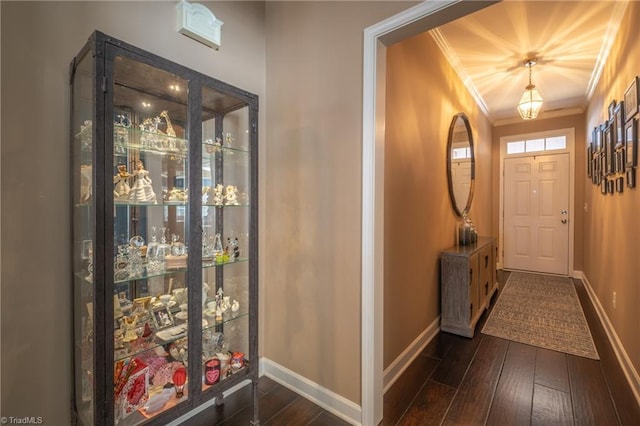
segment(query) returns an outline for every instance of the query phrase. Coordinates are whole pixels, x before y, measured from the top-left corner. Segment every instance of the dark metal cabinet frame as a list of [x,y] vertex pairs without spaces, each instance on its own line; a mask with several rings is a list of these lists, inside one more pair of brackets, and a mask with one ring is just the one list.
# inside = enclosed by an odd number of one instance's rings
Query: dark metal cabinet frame
[[[96,31],[72,62],[70,70],[71,98],[71,135],[73,166],[72,178],[73,240],[74,355],[75,389],[73,403],[74,418],[77,423],[91,422],[97,425],[114,424],[114,304],[114,261],[115,256],[113,176],[114,160],[114,61],[116,56],[129,58],[141,64],[176,75],[188,82],[184,131],[191,148],[188,153],[188,188],[190,194],[200,194],[203,186],[202,173],[203,117],[215,117],[216,134],[222,131],[222,117],[240,108],[247,108],[248,114],[249,204],[248,209],[248,299],[248,366],[207,389],[202,387],[203,363],[192,361],[199,360],[203,350],[201,321],[203,313],[202,286],[202,242],[203,236],[202,197],[190,196],[187,203],[188,216],[185,220],[184,238],[189,250],[185,278],[188,297],[188,351],[191,356],[187,369],[188,400],[148,420],[143,424],[166,424],[213,398],[221,398],[223,392],[247,379],[252,380],[254,407],[253,422],[257,424],[258,334],[258,138],[258,96],[192,70]],[[90,138],[92,142],[91,153],[87,161],[93,165],[90,174],[92,190],[91,206],[83,205],[78,189],[81,183],[78,124],[83,122],[77,111],[80,100],[76,92],[80,91],[75,76],[82,61],[85,72],[92,76],[92,88],[86,89],[92,102]],[[83,377],[80,343],[88,334],[90,338],[88,349],[92,374],[92,392],[85,396],[91,406],[82,408]],[[220,97],[207,106],[203,105],[203,88],[213,89]],[[87,251],[81,234],[89,226],[92,237],[91,250]],[[92,288],[82,277],[88,261],[92,264]],[[215,267],[216,280],[222,282],[224,267]],[[219,230],[223,224],[221,207],[216,217],[216,226]],[[216,173],[222,173],[222,159],[216,159]],[[91,323],[87,332],[86,310],[91,310]],[[89,421],[78,414],[81,409],[87,410]]]

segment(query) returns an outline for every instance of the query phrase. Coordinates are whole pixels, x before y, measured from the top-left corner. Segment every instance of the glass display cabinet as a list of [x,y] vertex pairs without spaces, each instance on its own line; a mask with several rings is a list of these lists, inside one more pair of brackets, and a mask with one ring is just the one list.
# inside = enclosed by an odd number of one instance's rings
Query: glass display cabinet
[[74,417],[80,425],[109,425],[166,424],[211,399],[221,404],[223,392],[247,380],[252,381],[254,400],[253,421],[257,424],[257,125],[258,97],[95,31],[71,65],[71,120],[73,207],[74,351],[75,382]]

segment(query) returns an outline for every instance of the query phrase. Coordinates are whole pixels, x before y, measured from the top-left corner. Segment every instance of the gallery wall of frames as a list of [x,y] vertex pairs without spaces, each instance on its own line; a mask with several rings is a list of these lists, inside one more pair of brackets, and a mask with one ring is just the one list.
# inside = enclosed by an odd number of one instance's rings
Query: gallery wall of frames
[[608,108],[608,119],[593,129],[590,143],[587,147],[587,174],[593,184],[599,186],[601,194],[623,193],[625,188],[636,188],[636,171],[638,163],[638,130],[640,95],[640,78],[636,76],[625,92],[622,100],[612,100]]

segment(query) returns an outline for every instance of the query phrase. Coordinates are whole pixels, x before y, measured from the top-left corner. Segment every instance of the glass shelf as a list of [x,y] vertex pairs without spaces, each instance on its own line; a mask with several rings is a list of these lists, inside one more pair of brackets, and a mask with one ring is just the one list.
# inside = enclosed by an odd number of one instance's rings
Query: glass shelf
[[249,312],[244,312],[237,311],[239,312],[228,314],[223,314],[223,320],[219,321],[216,321],[210,317],[205,315],[205,319],[207,320],[208,324],[207,326],[203,326],[203,330],[207,330],[216,328],[248,316]]
[[142,207],[160,207],[187,206],[189,201],[169,201],[153,203],[147,202],[149,203],[138,203],[125,201],[121,201],[115,200],[114,203],[115,206],[119,206]]
[[226,152],[232,155],[234,152],[243,153],[249,153],[250,151],[246,149],[232,147],[226,146],[217,145],[213,143],[209,143],[205,141],[202,144],[208,154],[214,154],[218,152]]
[[154,133],[140,130],[133,127],[126,127],[119,125],[114,125],[114,154],[117,156],[127,155],[128,151],[131,150],[162,155],[171,155],[183,158],[188,157],[188,151],[189,141],[186,139],[172,137],[162,133]]
[[224,266],[241,263],[246,262],[250,259],[249,258],[241,257],[234,261],[220,262],[209,262],[203,261],[202,267],[205,269]]
[[184,329],[183,333],[176,334],[169,338],[165,339],[157,336],[157,333],[171,329],[172,327],[155,331],[153,339],[147,342],[136,344],[137,348],[132,351],[128,351],[123,348],[115,348],[113,359],[116,362],[129,358],[134,358],[140,356],[146,352],[155,351],[157,348],[167,346],[179,340],[187,337],[187,325],[185,321],[181,323],[173,326],[174,327],[180,327]]
[[186,272],[188,268],[172,268],[170,269],[165,269],[165,270],[152,273],[145,273],[141,275],[135,276],[130,276],[126,278],[120,279],[114,279],[114,284],[124,283],[132,281],[149,279],[150,278],[162,276],[167,276],[175,273]]
[[[124,348],[120,349],[115,349],[114,356],[114,362],[138,356],[146,352],[153,351],[157,348],[166,346],[179,340],[187,337],[187,321],[179,321],[174,326],[167,328],[155,331],[153,339],[145,343],[141,343],[132,351],[128,351]],[[202,325],[202,331],[216,328],[248,316],[250,312],[238,312],[230,314],[223,314],[223,321],[213,321],[206,317],[207,325]],[[185,331],[173,335],[169,338],[157,337],[157,333],[161,333],[170,329],[175,328],[178,332],[180,327]]]
[[250,204],[242,203],[244,204],[230,205],[221,205],[209,203],[203,203],[202,206],[205,207],[214,207],[222,209],[231,208],[245,208],[250,207]]

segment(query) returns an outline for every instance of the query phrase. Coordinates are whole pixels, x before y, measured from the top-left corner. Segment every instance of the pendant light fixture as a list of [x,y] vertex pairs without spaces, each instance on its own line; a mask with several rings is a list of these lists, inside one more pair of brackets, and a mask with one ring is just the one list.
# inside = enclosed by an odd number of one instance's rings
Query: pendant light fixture
[[529,84],[527,85],[518,105],[517,109],[522,119],[527,120],[535,119],[538,115],[543,103],[543,100],[540,94],[536,88],[532,83],[532,72],[531,70],[532,66],[536,64],[536,58],[531,58],[526,60],[522,63],[529,68]]

